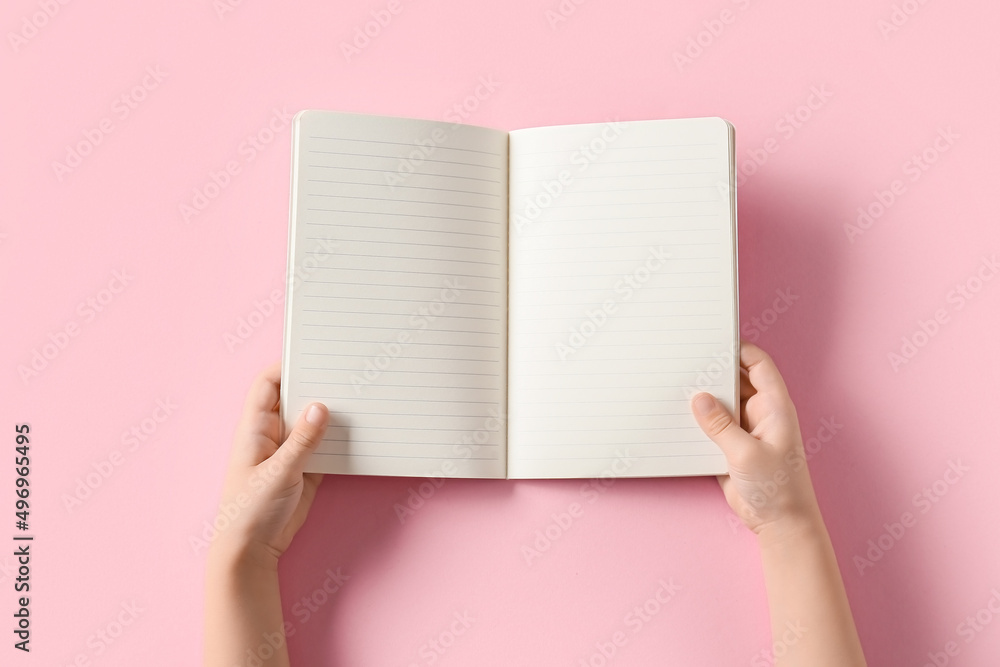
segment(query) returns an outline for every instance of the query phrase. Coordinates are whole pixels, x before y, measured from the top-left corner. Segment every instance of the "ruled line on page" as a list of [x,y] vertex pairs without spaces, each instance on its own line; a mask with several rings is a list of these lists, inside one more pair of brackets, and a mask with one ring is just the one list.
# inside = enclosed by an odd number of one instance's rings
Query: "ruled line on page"
[[[300,407],[315,399],[329,405],[332,425],[316,456],[338,460],[321,468],[329,472],[431,475],[440,461],[450,459],[468,476],[504,476],[506,433],[490,433],[491,456],[463,457],[453,451],[457,436],[476,432],[493,414],[506,408],[506,204],[507,140],[504,132],[439,123],[348,114],[306,112],[300,119],[295,179],[297,196],[292,208],[295,240],[334,238],[338,251],[303,274],[290,302],[292,386],[285,388]],[[436,132],[445,132],[448,139],[418,161],[409,159],[420,141]]]
[[[725,305],[733,303],[733,242],[729,209],[716,184],[729,181],[729,133],[709,118],[690,121],[632,122],[613,140],[594,143],[604,125],[570,126],[511,132],[510,218],[522,222],[510,235],[510,461],[512,476],[538,477],[600,474],[617,455],[616,449],[630,444],[638,475],[685,474],[699,457],[718,458],[718,450],[700,431],[686,407],[684,389],[697,380],[700,373],[730,347],[735,334],[734,314]],[[582,146],[604,146],[585,161],[585,170],[575,166]]]

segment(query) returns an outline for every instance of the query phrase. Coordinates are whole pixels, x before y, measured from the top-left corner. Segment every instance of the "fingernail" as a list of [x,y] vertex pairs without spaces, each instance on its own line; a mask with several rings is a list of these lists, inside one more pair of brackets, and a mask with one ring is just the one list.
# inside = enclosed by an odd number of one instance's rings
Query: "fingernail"
[[697,413],[701,415],[707,415],[715,406],[715,400],[713,396],[707,393],[699,393],[694,400],[694,408]]
[[317,404],[312,404],[306,414],[306,421],[313,425],[319,425],[323,419],[323,411]]

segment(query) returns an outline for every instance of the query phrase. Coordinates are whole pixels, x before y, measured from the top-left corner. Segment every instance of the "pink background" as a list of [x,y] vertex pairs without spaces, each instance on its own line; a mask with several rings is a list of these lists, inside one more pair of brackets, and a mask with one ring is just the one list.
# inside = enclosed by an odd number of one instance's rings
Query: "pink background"
[[[734,122],[743,177],[739,191],[741,317],[745,335],[773,353],[796,399],[805,438],[818,437],[823,418],[841,425],[810,462],[870,664],[921,665],[952,640],[961,648],[949,665],[977,666],[1000,654],[1000,618],[964,635],[959,625],[985,607],[1000,585],[995,411],[1000,282],[982,262],[1000,249],[996,211],[997,101],[997,3],[903,2],[913,14],[888,36],[879,29],[895,10],[890,0],[817,3],[758,1],[584,3],[554,28],[545,16],[558,2],[402,2],[400,12],[358,53],[347,59],[340,47],[389,3],[242,2],[220,17],[211,0],[183,3],[12,1],[4,4],[0,257],[4,318],[2,333],[2,542],[13,544],[13,424],[27,422],[33,428],[33,648],[30,658],[13,650],[9,633],[0,652],[4,664],[185,665],[200,660],[204,555],[188,542],[214,514],[233,430],[251,378],[281,354],[281,305],[232,351],[224,338],[284,283],[290,136],[286,126],[253,155],[240,147],[279,111],[317,108],[440,119],[489,76],[500,85],[468,115],[467,122],[507,129],[553,124],[716,115]],[[403,524],[393,511],[422,480],[400,478],[329,478],[280,570],[294,665],[427,665],[426,643],[445,634],[435,665],[601,665],[597,645],[626,630],[614,664],[755,665],[770,642],[756,538],[734,522],[714,479],[625,480],[589,504],[579,481],[449,481]],[[529,566],[520,551],[575,501],[585,512]],[[199,215],[186,222],[179,211],[232,159],[241,169]],[[898,178],[905,189],[868,229],[850,241],[844,228]],[[52,167],[103,121],[112,130],[61,181]],[[321,589],[328,567],[351,578],[304,622],[295,603]],[[624,615],[656,594],[661,579],[681,587],[636,633]],[[906,363],[893,368],[889,358],[941,308],[946,319]],[[23,380],[18,369],[74,323],[78,328],[38,374]],[[72,510],[64,498],[117,451],[110,475]],[[0,609],[11,624],[13,557],[0,555]],[[142,610],[109,646],[95,639],[132,603]],[[781,120],[825,86],[830,95],[794,129]],[[126,114],[119,99],[141,84],[148,68],[162,73]],[[915,180],[906,163],[926,149],[935,162]],[[889,549],[861,572],[856,563],[880,538]],[[121,434],[144,423],[151,434],[131,451]],[[705,47],[681,68],[674,60],[699,34]],[[908,510],[917,520],[896,539],[885,531]],[[474,618],[468,630],[448,641],[454,613]],[[158,398],[177,405],[164,422],[151,422]],[[775,318],[776,290],[787,290],[798,299]],[[932,149],[939,130],[958,134],[944,154]],[[951,460],[969,468],[953,485],[943,481]],[[967,282],[976,295],[959,299],[953,289]],[[116,269],[131,277],[124,289],[111,280]],[[101,312],[87,310],[86,299],[105,299]],[[935,503],[913,501],[927,487]]]

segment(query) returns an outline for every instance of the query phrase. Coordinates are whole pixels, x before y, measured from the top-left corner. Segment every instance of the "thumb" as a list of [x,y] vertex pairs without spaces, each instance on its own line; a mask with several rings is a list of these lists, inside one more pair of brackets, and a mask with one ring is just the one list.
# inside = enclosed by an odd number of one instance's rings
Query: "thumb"
[[743,430],[725,406],[709,393],[702,392],[694,396],[691,405],[696,421],[704,433],[721,448],[728,461],[732,461],[736,456],[745,451],[748,446],[755,444],[756,439]]
[[272,458],[279,467],[276,472],[281,475],[295,477],[301,474],[308,458],[316,449],[325,433],[329,417],[329,412],[326,406],[321,403],[311,403],[303,410],[291,432]]

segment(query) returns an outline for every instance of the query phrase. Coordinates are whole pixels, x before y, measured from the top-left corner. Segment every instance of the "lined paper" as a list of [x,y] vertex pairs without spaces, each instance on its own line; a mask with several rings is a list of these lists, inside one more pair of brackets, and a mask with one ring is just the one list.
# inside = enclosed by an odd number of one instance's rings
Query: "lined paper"
[[730,126],[718,118],[566,126],[521,130],[510,133],[510,182],[509,477],[661,476],[723,473],[727,467],[719,449],[701,432],[690,413],[689,398],[696,390],[710,391],[733,409],[738,389],[735,229]]
[[310,401],[321,401],[331,409],[331,425],[306,470],[318,472],[412,476],[504,477],[506,473],[506,433],[501,420],[506,408],[507,133],[439,122],[310,111],[299,114],[294,125],[291,223],[289,245],[290,288],[287,302],[281,414],[288,428]]

